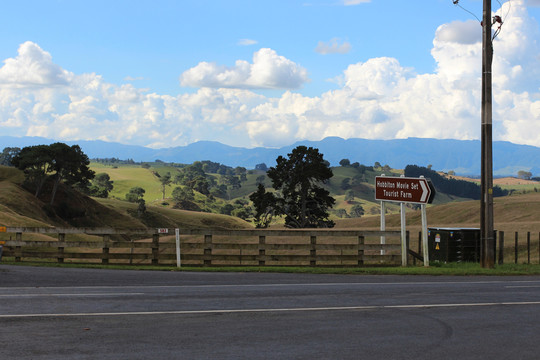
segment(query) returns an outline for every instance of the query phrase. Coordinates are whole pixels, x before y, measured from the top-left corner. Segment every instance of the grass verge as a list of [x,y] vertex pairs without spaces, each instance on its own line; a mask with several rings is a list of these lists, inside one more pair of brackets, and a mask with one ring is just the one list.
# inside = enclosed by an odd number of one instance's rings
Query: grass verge
[[279,273],[324,274],[378,275],[416,275],[445,276],[499,276],[522,275],[540,275],[540,264],[510,264],[498,265],[493,269],[485,269],[475,263],[460,263],[438,264],[428,267],[418,266],[396,267],[381,267],[377,266],[355,267],[263,267],[251,266],[235,267],[220,266],[204,267],[186,266],[179,269],[174,266],[130,265],[77,264],[73,263],[66,264],[35,262],[17,262],[3,259],[0,263],[0,271],[2,265],[34,266],[45,267],[80,268],[132,270],[173,271],[196,272],[254,272]]

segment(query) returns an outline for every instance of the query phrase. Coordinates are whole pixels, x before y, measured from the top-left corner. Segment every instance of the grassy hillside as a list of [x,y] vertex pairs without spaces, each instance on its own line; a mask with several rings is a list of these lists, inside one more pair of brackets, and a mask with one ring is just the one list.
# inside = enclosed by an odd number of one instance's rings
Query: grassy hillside
[[[337,219],[341,209],[350,214],[353,205],[362,205],[365,215],[376,215],[379,211],[379,204],[374,199],[374,177],[384,173],[389,176],[399,176],[403,171],[398,170],[368,167],[339,166],[332,168],[334,175],[326,186],[336,200],[336,204],[332,212],[332,218]],[[169,172],[173,179],[182,169],[178,167],[170,166],[164,163],[157,163],[149,163],[150,168],[144,168],[139,165],[123,165],[115,166],[92,163],[91,167],[96,173],[103,172],[108,173],[114,183],[114,188],[110,195],[110,198],[125,199],[125,194],[133,187],[138,186],[143,188],[146,192],[144,197],[147,204],[162,206],[164,201],[169,208],[175,203],[171,198],[173,189],[179,185],[171,184],[166,187],[166,198],[163,202],[162,187],[156,174],[164,175]],[[216,197],[210,202],[203,194],[195,193],[195,201],[201,209],[217,213],[228,203],[233,204],[238,199],[247,200],[250,194],[256,190],[258,177],[266,175],[263,171],[252,170],[247,173],[247,180],[241,182],[241,188],[235,189],[230,188],[220,197]],[[516,182],[512,184],[505,185],[505,188],[513,190],[513,194],[534,191],[535,184]],[[468,200],[438,192],[434,200],[435,205]],[[213,173],[207,173],[206,176],[219,184],[224,184],[223,176]],[[390,204],[387,209],[391,213],[396,213],[400,210],[398,204]],[[348,192],[353,192],[354,200],[345,201],[345,196]],[[264,181],[267,188],[271,186],[271,181],[266,177]]]
[[22,172],[10,167],[0,166],[0,224],[15,226],[46,226],[50,223],[59,226],[65,224],[60,218],[50,218],[42,207],[45,205],[40,202],[30,193],[19,185],[25,180]]
[[[61,186],[58,191],[54,208],[48,206],[47,184],[44,189],[44,195],[37,198],[21,186],[23,179],[22,173],[14,168],[0,166],[0,225],[9,226],[45,227],[49,226],[60,227],[110,227],[127,229],[132,228],[147,228],[170,227],[231,229],[252,228],[250,224],[238,218],[222,215],[176,210],[161,207],[147,206],[147,213],[141,217],[137,216],[137,205],[116,199],[99,199],[86,196],[70,188]],[[9,234],[1,234],[0,239],[4,239]]]
[[[106,171],[114,182],[114,188],[109,199],[90,198],[63,186],[58,194],[54,211],[46,206],[47,200],[46,196],[37,199],[21,186],[23,174],[14,168],[0,167],[0,225],[17,226],[107,226],[121,228],[164,227],[203,228],[251,228],[251,224],[238,218],[224,215],[171,209],[174,202],[170,198],[174,183],[166,188],[167,206],[162,200],[161,185],[155,173],[164,174],[169,171],[173,177],[179,168],[157,163],[147,169],[137,165],[121,165],[117,167],[94,163],[90,166],[97,173]],[[349,214],[353,205],[361,205],[366,213],[362,218],[339,219],[335,211],[332,216],[339,228],[369,228],[378,229],[380,205],[374,199],[374,177],[384,171],[369,167],[361,169],[350,167],[333,167],[334,176],[326,185],[336,200],[336,209],[343,209]],[[540,232],[540,195],[530,183],[523,183],[507,184],[514,189],[514,195],[495,199],[495,227],[499,230]],[[479,201],[465,201],[438,193],[433,204],[428,206],[428,226],[446,226],[479,227]],[[260,171],[250,171],[240,189],[228,190],[231,199],[214,199],[212,205],[215,212],[226,203],[233,203],[240,198],[246,199],[256,188],[256,179],[265,173]],[[124,201],[125,195],[134,186],[144,187],[148,211],[146,215],[138,218],[135,204]],[[388,204],[387,227],[399,229],[399,204]],[[415,231],[420,230],[420,213],[409,208],[407,216],[408,230]],[[204,205],[207,197],[196,192],[196,202]],[[347,191],[353,191],[355,198],[344,201]],[[210,174],[216,181],[220,181],[221,175]],[[398,171],[390,174],[386,168],[386,175],[399,175]],[[265,182],[269,187],[272,183],[266,177]]]

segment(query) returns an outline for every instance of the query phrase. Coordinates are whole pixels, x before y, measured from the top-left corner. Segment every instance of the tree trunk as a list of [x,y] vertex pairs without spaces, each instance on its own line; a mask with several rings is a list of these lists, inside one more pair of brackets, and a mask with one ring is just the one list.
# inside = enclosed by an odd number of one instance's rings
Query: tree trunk
[[302,229],[303,228],[305,228],[307,224],[307,189],[302,188],[301,191],[301,218],[300,220]]
[[46,179],[46,177],[42,177],[37,183],[36,181],[36,186],[35,197],[37,198],[41,192],[41,190]]
[[58,174],[57,175],[55,178],[55,179],[51,196],[50,205],[52,206],[54,203],[55,196],[60,182],[62,179]]

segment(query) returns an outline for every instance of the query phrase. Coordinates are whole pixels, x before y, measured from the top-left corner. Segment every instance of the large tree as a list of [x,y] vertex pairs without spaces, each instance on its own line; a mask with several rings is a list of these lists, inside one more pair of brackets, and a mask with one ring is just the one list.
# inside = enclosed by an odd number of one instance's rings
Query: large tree
[[138,216],[141,216],[146,213],[146,209],[144,197],[145,191],[143,188],[139,187],[132,187],[126,195],[126,200],[130,202],[137,203],[138,205],[137,212]]
[[250,200],[253,202],[255,210],[255,217],[254,215],[255,224],[257,228],[266,228],[270,223],[274,214],[275,210],[276,199],[272,193],[266,191],[264,184],[260,183],[258,185],[258,190],[250,195]]
[[12,158],[11,163],[16,167],[24,172],[25,176],[25,183],[26,183],[35,188],[34,196],[38,197],[45,182],[48,177],[53,171],[53,156],[49,146],[47,145],[37,145],[33,146],[25,147],[16,155]]
[[164,201],[165,197],[166,187],[171,184],[172,181],[170,172],[167,172],[166,174],[160,177],[159,178],[162,188],[162,198]]
[[50,202],[51,206],[53,204],[59,183],[63,181],[70,186],[87,187],[90,181],[94,176],[94,172],[88,168],[89,159],[82,151],[78,145],[69,146],[63,143],[55,143],[50,145],[41,145],[26,147],[21,150],[12,160],[12,164],[18,168],[24,171],[26,177],[25,181],[35,187],[35,196],[38,197],[45,182],[48,178],[52,177],[54,182]]
[[114,188],[113,182],[110,177],[107,173],[97,173],[92,181],[92,185],[89,190],[90,195],[102,198],[107,198],[110,192]]
[[333,176],[328,162],[323,159],[323,155],[315,148],[303,146],[299,146],[290,152],[287,158],[280,156],[276,159],[277,165],[268,170],[267,175],[271,180],[276,193],[271,200],[270,196],[265,196],[264,186],[260,185],[258,191],[250,198],[254,203],[257,212],[256,216],[261,216],[260,210],[268,212],[268,207],[259,202],[273,200],[271,205],[275,214],[285,216],[285,226],[299,228],[322,227],[334,227],[334,222],[328,219],[329,215],[328,211],[335,202],[328,191],[321,186]]
[[81,149],[78,145],[69,146],[63,143],[55,143],[50,145],[50,149],[53,159],[54,183],[50,203],[51,206],[54,202],[55,196],[60,182],[64,181],[69,185],[77,185],[80,187],[87,187],[95,175],[94,171],[90,170],[89,165],[90,162],[88,157]]

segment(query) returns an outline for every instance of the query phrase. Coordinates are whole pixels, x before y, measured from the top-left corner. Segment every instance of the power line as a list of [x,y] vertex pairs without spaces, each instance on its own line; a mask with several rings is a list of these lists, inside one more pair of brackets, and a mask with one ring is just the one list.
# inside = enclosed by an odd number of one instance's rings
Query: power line
[[463,10],[467,12],[473,16],[481,23],[481,20],[472,12],[460,5],[459,2],[461,0],[452,0],[454,5],[455,5]]

